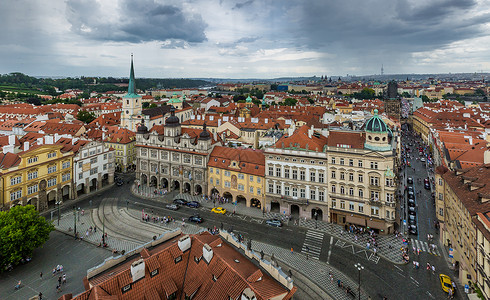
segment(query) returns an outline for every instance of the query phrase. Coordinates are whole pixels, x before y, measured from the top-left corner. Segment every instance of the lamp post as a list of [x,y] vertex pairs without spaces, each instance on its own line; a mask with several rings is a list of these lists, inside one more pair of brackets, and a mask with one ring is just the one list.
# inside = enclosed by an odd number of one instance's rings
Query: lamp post
[[74,235],[75,239],[77,238],[77,234],[76,223],[76,209],[75,206],[73,211],[74,219]]
[[56,204],[58,207],[58,216],[57,220],[58,218],[57,222],[58,226],[60,225],[60,201],[57,201]]
[[358,299],[360,300],[361,296],[360,297],[360,292],[361,276],[361,270],[365,269],[364,268],[360,263],[358,263],[354,265],[357,268],[358,272]]

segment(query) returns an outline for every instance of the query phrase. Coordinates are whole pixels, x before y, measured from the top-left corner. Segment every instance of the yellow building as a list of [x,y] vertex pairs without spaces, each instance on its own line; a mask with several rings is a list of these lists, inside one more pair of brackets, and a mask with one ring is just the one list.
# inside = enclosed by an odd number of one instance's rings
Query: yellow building
[[[490,210],[490,171],[490,164],[486,164],[475,167],[466,169],[459,169],[455,171],[449,171],[439,168],[437,169],[438,175],[436,183],[436,191],[443,191],[442,196],[436,195],[444,200],[444,207],[442,211],[438,211],[438,215],[443,214],[444,220],[440,227],[440,239],[443,244],[453,250],[453,257],[451,261],[459,271],[459,279],[461,283],[471,285],[480,279],[476,272],[488,274],[487,271],[478,270],[477,255],[480,255],[477,244],[481,244],[482,238],[477,238],[477,227],[474,222],[478,213],[487,214]],[[488,263],[479,264],[488,270]],[[485,254],[485,260],[488,260],[488,254]]]
[[125,128],[120,128],[116,126],[109,129],[108,136],[104,139],[104,143],[109,147],[115,150],[114,154],[115,158],[114,162],[116,167],[116,171],[121,172],[125,172],[135,169],[136,155],[136,150],[135,146],[136,142],[136,137],[135,133]]
[[260,151],[249,149],[238,149],[219,146],[215,147],[210,155],[208,163],[208,183],[209,195],[214,194],[218,194],[232,201],[245,202],[247,207],[256,207],[260,209],[263,207],[263,203],[265,199],[264,191],[265,185],[265,159],[264,154]]
[[73,151],[64,145],[48,144],[38,144],[30,146],[26,142],[24,151],[18,153],[8,152],[0,154],[1,190],[0,209],[4,210],[16,205],[25,205],[32,204],[40,211],[44,211],[50,206],[54,206],[57,201],[73,198],[72,191],[72,179]]

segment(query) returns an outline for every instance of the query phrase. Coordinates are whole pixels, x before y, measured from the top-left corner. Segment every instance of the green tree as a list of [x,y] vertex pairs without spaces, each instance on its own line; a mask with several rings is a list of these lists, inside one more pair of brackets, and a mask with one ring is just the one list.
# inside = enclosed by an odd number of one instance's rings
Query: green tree
[[421,96],[423,102],[426,103],[426,102],[430,102],[430,100],[428,96],[424,95]]
[[40,216],[33,205],[19,206],[12,207],[9,211],[0,212],[0,269],[3,270],[10,264],[14,265],[20,262],[24,257],[32,256],[33,250],[43,245],[49,238],[50,232],[54,230],[54,226],[44,218]]
[[149,102],[143,102],[142,104],[142,108],[148,108],[150,104]]
[[86,123],[89,123],[93,121],[96,117],[94,114],[94,113],[83,110],[80,110],[77,115],[77,119]]
[[287,97],[284,101],[284,105],[289,106],[295,106],[297,102],[297,100],[293,98],[288,97],[288,99]]
[[152,102],[149,106],[149,108],[153,108],[157,107],[157,104],[153,103]]

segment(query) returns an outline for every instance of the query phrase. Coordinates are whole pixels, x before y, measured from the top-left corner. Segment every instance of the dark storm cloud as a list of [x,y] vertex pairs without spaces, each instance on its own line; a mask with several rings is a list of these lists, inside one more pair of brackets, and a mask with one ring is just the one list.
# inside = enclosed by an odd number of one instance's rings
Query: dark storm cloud
[[489,21],[489,16],[468,13],[475,7],[476,2],[472,0],[455,0],[421,1],[419,5],[405,0],[395,1],[374,0],[368,1],[317,1],[312,0],[304,2],[297,15],[293,15],[293,21],[286,25],[289,30],[301,44],[305,43],[310,47],[321,49],[327,47],[341,47],[348,51],[360,51],[364,52],[390,50],[403,53],[428,50],[441,47],[452,42],[485,34],[481,25]]
[[199,43],[207,40],[204,31],[207,26],[200,15],[186,12],[180,7],[172,5],[163,5],[151,0],[136,1],[128,0],[122,0],[119,4],[119,9],[112,11],[103,11],[100,5],[94,0],[67,0],[67,19],[71,26],[71,30],[76,33],[91,39],[103,41],[128,42],[137,43],[151,41],[165,41],[169,39],[175,39],[193,43]]

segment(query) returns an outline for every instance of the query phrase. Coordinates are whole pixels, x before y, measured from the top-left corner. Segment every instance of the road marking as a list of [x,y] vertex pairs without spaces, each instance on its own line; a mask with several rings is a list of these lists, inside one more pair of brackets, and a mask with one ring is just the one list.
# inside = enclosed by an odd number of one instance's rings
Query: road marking
[[321,232],[315,231],[311,229],[307,231],[306,235],[301,252],[306,255],[313,258],[318,260],[320,255],[323,242],[324,234],[325,233]]
[[396,265],[394,265],[394,267],[403,272],[403,270]]
[[419,282],[414,279],[414,278],[410,276],[410,277],[412,280],[412,282],[413,280],[415,284],[418,285],[419,285]]
[[331,248],[333,243],[333,236],[331,236],[330,242],[329,244],[329,248],[328,246],[329,250],[328,253],[327,262],[329,265],[329,262],[332,250]]
[[262,224],[263,223],[263,219],[260,219],[250,218],[250,221],[255,222],[259,224]]
[[435,297],[428,291],[425,292],[433,299],[435,299]]
[[405,275],[401,273],[397,272],[395,272],[401,276],[401,277],[405,277]]

